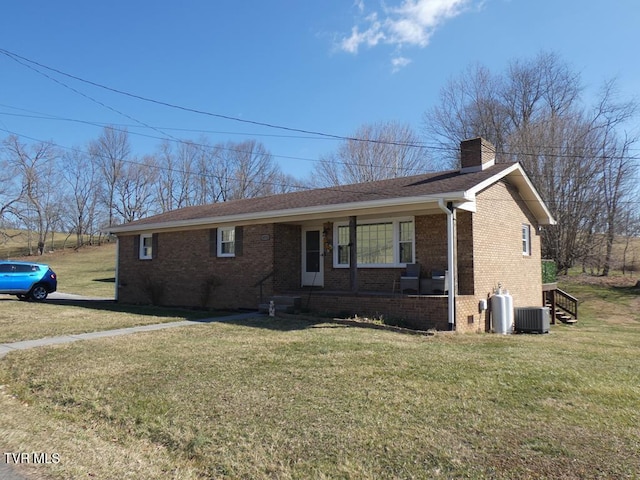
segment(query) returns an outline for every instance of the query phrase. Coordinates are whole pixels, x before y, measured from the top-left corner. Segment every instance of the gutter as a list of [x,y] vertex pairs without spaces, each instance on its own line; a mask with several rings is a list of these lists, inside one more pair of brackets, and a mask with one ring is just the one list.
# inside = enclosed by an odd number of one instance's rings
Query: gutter
[[116,303],[118,302],[119,290],[119,279],[120,257],[120,239],[116,235],[116,256],[115,279],[115,289],[114,296]]
[[339,215],[358,216],[375,214],[380,208],[388,212],[391,208],[394,212],[400,212],[404,209],[424,208],[424,206],[430,204],[434,205],[443,200],[444,196],[461,201],[470,200],[466,192],[451,192],[445,194],[404,197],[360,202],[356,202],[285,209],[232,214],[180,220],[151,222],[126,224],[111,227],[108,231],[113,234],[124,233],[135,233],[147,231],[160,231],[172,229],[202,228],[209,225],[232,224],[267,223],[292,221],[315,220]]
[[453,202],[446,202],[441,198],[438,202],[439,207],[447,216],[447,268],[448,274],[446,278],[448,295],[448,326],[450,331],[455,330],[455,292],[454,288],[455,282],[455,213],[456,211]]

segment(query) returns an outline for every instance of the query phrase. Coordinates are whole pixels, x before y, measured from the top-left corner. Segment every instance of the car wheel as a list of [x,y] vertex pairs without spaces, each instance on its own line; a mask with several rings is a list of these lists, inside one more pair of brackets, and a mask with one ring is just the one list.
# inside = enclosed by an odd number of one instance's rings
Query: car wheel
[[47,289],[42,285],[35,285],[32,289],[30,293],[30,298],[34,300],[35,301],[42,301],[46,299],[48,294]]

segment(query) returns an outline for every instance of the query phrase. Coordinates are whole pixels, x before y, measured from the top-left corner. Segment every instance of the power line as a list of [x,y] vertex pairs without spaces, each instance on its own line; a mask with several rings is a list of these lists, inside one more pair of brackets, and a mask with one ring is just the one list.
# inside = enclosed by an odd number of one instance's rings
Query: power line
[[264,122],[240,118],[228,115],[220,114],[183,106],[160,100],[154,99],[107,86],[103,84],[88,80],[81,77],[64,72],[60,70],[40,63],[4,49],[0,49],[1,53],[18,63],[37,72],[54,81],[63,85],[62,83],[24,63],[25,62],[89,85],[114,93],[150,103],[191,113],[258,126],[322,137],[340,140],[347,140],[361,142],[386,144],[409,147],[424,148],[419,144],[378,140],[374,139],[364,139],[327,133],[323,132],[290,127]]
[[[235,178],[207,173],[197,172],[187,172],[183,170],[169,167],[163,165],[143,163],[135,160],[123,159],[122,161],[127,164],[152,168],[162,171],[166,171],[181,174],[188,174],[207,179],[229,181],[233,181]],[[276,188],[289,188],[295,191],[316,190],[318,187],[288,184],[283,182],[256,180],[250,180],[249,183],[258,183]],[[90,157],[95,157],[96,155],[80,149],[76,148],[62,146],[52,142],[44,142],[35,138],[23,135],[4,129],[0,128],[1,131],[37,142],[46,143],[52,146],[86,155]],[[361,190],[354,189],[350,190],[351,185],[340,185],[336,186],[322,187],[320,189],[331,191],[336,191],[361,194]],[[599,206],[603,203],[600,199],[590,199],[579,202],[581,204]],[[636,205],[640,205],[640,200],[625,200],[619,203],[624,206]],[[512,201],[501,198],[484,197],[485,199],[500,202],[510,202]],[[375,192],[379,195],[395,199],[396,195],[384,192]],[[537,201],[522,199],[526,203],[534,203]],[[557,202],[551,201],[544,201],[549,205],[554,204]],[[432,172],[422,172],[425,173],[434,173]]]
[[[177,142],[184,143],[180,139],[168,134],[159,128],[140,121],[89,96],[37,69],[33,65],[77,81],[121,95],[162,106],[192,113],[269,128],[310,135],[310,139],[322,138],[347,141],[382,144],[447,152],[454,154],[460,151],[457,147],[442,145],[428,145],[422,142],[402,142],[373,139],[366,139],[349,136],[343,136],[323,132],[290,127],[240,118],[187,107],[131,93],[80,77],[40,63],[4,49],[0,48],[0,52],[17,63],[74,92],[147,128],[159,133],[165,137],[148,136],[149,138],[170,139]],[[545,145],[543,146],[530,146],[538,152],[511,151],[507,150],[496,151],[496,155],[533,157],[542,157],[547,150],[562,150],[567,147],[561,146]],[[583,154],[551,153],[547,155],[559,158],[573,158],[577,159],[589,157]],[[629,155],[616,158],[638,160],[637,156]],[[272,155],[277,157],[295,159],[301,158]],[[318,161],[309,159],[300,159],[307,161]]]

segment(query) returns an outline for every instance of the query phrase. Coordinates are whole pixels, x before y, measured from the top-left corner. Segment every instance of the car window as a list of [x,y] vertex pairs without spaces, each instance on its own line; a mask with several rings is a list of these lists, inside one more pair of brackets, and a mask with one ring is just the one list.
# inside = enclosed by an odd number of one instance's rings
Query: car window
[[13,265],[9,264],[0,264],[0,273],[5,273],[12,272],[13,270]]
[[[15,271],[18,273],[26,273],[28,272],[37,271],[37,266],[27,265],[20,265],[20,264],[15,266]],[[34,269],[33,267],[35,267],[35,271]]]

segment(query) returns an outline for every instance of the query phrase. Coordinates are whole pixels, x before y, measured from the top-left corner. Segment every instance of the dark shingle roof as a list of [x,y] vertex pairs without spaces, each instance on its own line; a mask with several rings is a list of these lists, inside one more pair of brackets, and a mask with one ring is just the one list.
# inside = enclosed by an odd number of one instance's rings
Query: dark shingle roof
[[435,195],[465,191],[470,189],[508,168],[514,164],[498,164],[478,172],[460,174],[457,170],[425,174],[349,185],[301,191],[256,198],[237,200],[183,208],[145,218],[125,225],[130,227],[153,224],[167,223],[228,216],[313,207],[325,205],[331,210],[330,206],[361,202]]

